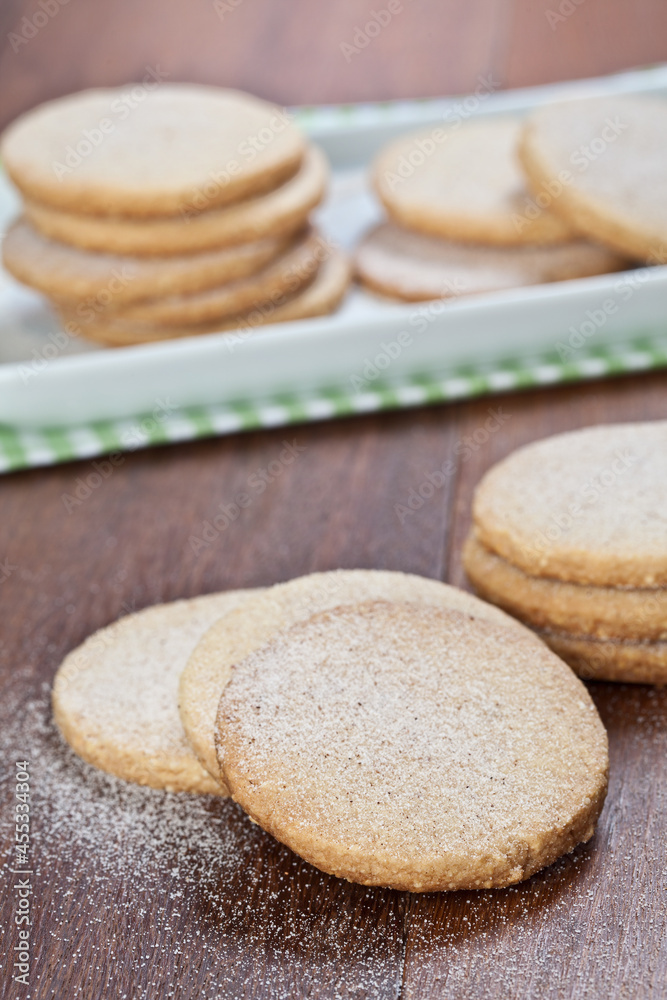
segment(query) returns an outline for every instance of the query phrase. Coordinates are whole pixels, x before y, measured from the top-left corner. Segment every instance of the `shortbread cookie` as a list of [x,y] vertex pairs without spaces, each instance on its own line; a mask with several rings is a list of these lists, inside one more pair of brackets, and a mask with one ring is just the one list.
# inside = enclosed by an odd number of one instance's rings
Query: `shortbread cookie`
[[481,597],[501,607],[533,628],[590,637],[595,640],[667,641],[667,588],[637,588],[589,586],[529,575],[487,548],[472,532],[464,546],[463,561],[467,574]]
[[667,585],[667,421],[596,426],[543,439],[517,450],[488,471],[477,488],[473,504],[473,518],[478,537],[485,546],[530,575],[604,587],[652,588]]
[[652,642],[601,640],[588,636],[571,635],[540,630],[537,634],[584,679],[662,685],[667,684],[667,642]]
[[11,226],[3,243],[3,264],[15,278],[47,295],[71,303],[71,308],[85,318],[92,316],[107,308],[117,308],[125,304],[158,297],[194,293],[250,276],[258,272],[290,247],[290,240],[268,238],[234,247],[181,256],[139,258],[105,253],[93,253],[48,239],[36,230],[23,218]]
[[566,243],[550,246],[493,247],[458,244],[407,230],[391,223],[384,223],[369,232],[359,246],[356,256],[356,269],[359,279],[371,289],[385,295],[409,301],[428,300],[497,291],[512,288],[589,276],[618,270],[625,266],[624,261],[612,252],[584,241]]
[[373,600],[409,602],[459,610],[469,616],[484,618],[521,631],[528,631],[498,609],[460,590],[437,581],[403,573],[366,570],[340,570],[331,572],[311,574],[273,587],[247,601],[243,612],[233,613],[227,625],[218,622],[200,641],[189,660],[181,678],[179,703],[183,725],[189,740],[198,757],[209,772],[219,780],[220,774],[215,754],[214,730],[217,707],[221,692],[229,679],[233,665],[271,640],[277,632],[316,613],[344,604]]
[[572,238],[572,228],[556,215],[533,204],[527,212],[528,197],[516,150],[522,126],[521,120],[512,118],[488,118],[451,126],[445,125],[402,136],[379,154],[373,168],[373,181],[376,192],[394,221],[408,228],[447,239],[495,245],[514,245],[561,242]]
[[93,322],[82,323],[76,313],[60,308],[60,315],[66,330],[71,334],[84,336],[88,339],[110,346],[126,346],[176,338],[228,331],[244,337],[265,324],[291,321],[320,316],[333,312],[342,301],[350,281],[350,264],[346,256],[334,250],[320,266],[313,281],[293,296],[283,296],[276,305],[272,303],[261,305],[247,312],[216,323],[198,324],[187,327],[166,326],[125,322],[122,318],[101,316]]
[[194,756],[184,735],[177,708],[178,680],[188,656],[204,631],[255,591],[232,591],[151,607],[125,617],[95,633],[67,656],[56,674],[53,691],[53,707],[55,720],[62,734],[79,756],[95,766],[126,780],[167,790],[226,794]]
[[217,745],[220,765],[234,799],[266,830],[316,867],[352,881],[416,892],[501,887],[521,881],[592,836],[606,794],[608,761],[606,733],[584,684],[537,637],[449,609],[383,602],[369,602],[326,611],[295,625],[235,666],[219,706]]
[[663,97],[633,96],[627,97],[611,96],[571,101],[539,108],[527,121],[519,146],[519,155],[534,195],[547,201],[568,225],[628,256],[651,263],[667,263],[667,100]]
[[[220,320],[294,294],[314,280],[326,250],[320,237],[309,231],[292,244],[289,249],[253,275],[187,295],[169,295],[119,307],[112,301],[106,309],[89,317],[94,326],[98,315],[121,319],[127,323],[132,323],[181,327]],[[82,327],[88,321],[82,317]]]
[[2,159],[11,178],[25,197],[68,211],[85,214],[151,216],[204,210],[252,196],[277,186],[297,171],[304,155],[305,141],[284,110],[240,92],[193,84],[167,84],[154,82],[141,86],[85,91],[45,103],[19,117],[5,132],[1,146]]
[[289,236],[305,226],[310,212],[321,200],[325,191],[328,173],[326,159],[318,148],[310,146],[297,173],[272,191],[226,207],[204,211],[195,210],[185,211],[178,215],[137,220],[130,217],[84,215],[63,211],[29,200],[24,205],[25,215],[33,226],[49,238],[85,249],[128,255],[164,255],[193,253],[272,238]]

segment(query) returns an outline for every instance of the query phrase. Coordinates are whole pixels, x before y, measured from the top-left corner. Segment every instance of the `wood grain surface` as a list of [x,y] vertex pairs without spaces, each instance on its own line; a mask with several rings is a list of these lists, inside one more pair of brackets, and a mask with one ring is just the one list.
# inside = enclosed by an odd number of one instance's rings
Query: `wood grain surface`
[[[595,839],[543,873],[510,890],[412,895],[353,886],[317,872],[249,823],[232,803],[136,790],[97,776],[67,753],[51,730],[47,688],[62,657],[91,632],[132,609],[221,589],[268,584],[334,566],[407,570],[467,586],[459,558],[474,486],[486,469],[517,446],[551,433],[596,423],[667,417],[666,375],[651,374],[159,448],[128,454],[85,501],[68,513],[61,498],[93,470],[87,461],[0,478],[0,650],[4,817],[12,814],[16,760],[31,759],[32,810],[31,985],[10,982],[18,929],[12,830],[3,821],[2,962],[0,996],[92,1000],[225,1000],[238,997],[548,1000],[614,998],[646,1000],[667,996],[665,897],[667,802],[667,690],[593,683],[589,685],[610,737],[612,783]],[[464,91],[486,72],[511,85],[598,73],[667,57],[667,9],[661,0],[585,0],[552,28],[546,15],[563,4],[522,0],[414,0],[372,44],[347,65],[339,49],[374,8],[360,4],[243,0],[219,17],[213,2],[71,0],[15,52],[8,36],[40,8],[32,3],[6,3],[0,10],[2,120],[41,99],[88,85],[137,78],[146,64],[166,66],[175,77],[235,84],[282,101],[382,98]],[[195,554],[189,538],[281,451],[285,438],[302,448],[298,458],[207,547]],[[456,455],[456,471],[425,505],[401,521],[395,510],[432,470]],[[471,436],[497,406],[507,416],[500,430],[478,446]]]

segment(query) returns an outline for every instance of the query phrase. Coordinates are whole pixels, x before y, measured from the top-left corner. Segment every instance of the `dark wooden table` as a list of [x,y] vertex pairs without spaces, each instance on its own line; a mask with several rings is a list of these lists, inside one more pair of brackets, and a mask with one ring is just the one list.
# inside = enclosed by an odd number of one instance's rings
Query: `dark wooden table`
[[[420,896],[360,888],[320,874],[256,829],[231,804],[197,799],[195,820],[183,820],[185,844],[163,844],[153,857],[150,842],[187,808],[179,802],[162,813],[159,794],[125,791],[116,783],[97,782],[62,751],[43,717],[50,680],[62,657],[88,634],[130,609],[227,588],[268,584],[315,570],[356,566],[405,570],[467,586],[459,561],[474,486],[487,467],[521,444],[558,431],[602,422],[665,418],[667,374],[656,373],[580,385],[160,448],[128,455],[102,486],[69,514],[61,500],[92,467],[80,462],[0,479],[0,664],[3,676],[3,797],[12,803],[16,760],[32,755],[33,793],[31,986],[2,985],[0,996],[94,1000],[257,997],[548,998],[655,998],[667,996],[667,942],[665,938],[665,831],[667,824],[667,690],[591,683],[590,688],[610,735],[612,783],[594,841],[514,890]],[[466,91],[486,72],[507,86],[606,72],[667,57],[667,9],[661,0],[585,0],[581,5],[517,0],[413,0],[375,42],[348,64],[339,50],[373,9],[365,4],[238,0],[217,13],[213,3],[149,0],[108,3],[70,0],[25,44],[10,41],[38,6],[7,2],[0,11],[2,121],[39,100],[80,87],[140,77],[145,66],[159,64],[174,76],[235,84],[284,102],[380,98]],[[280,451],[286,436],[306,450],[209,548],[195,555],[187,539]],[[462,462],[444,488],[401,524],[394,508],[500,405],[509,417],[500,430]],[[13,955],[17,891],[3,825],[3,950]],[[145,826],[131,819],[143,807]]]

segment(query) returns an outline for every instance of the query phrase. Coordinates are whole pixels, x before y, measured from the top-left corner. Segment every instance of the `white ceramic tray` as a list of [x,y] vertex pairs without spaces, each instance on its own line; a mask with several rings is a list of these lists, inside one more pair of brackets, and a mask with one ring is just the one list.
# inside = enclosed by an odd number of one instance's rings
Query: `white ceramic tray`
[[[268,326],[240,340],[221,334],[114,350],[56,337],[59,326],[41,297],[0,275],[0,423],[27,428],[83,424],[150,412],[161,398],[180,408],[242,403],[252,406],[284,394],[312,394],[324,387],[353,395],[379,377],[384,386],[401,386],[417,377],[445,378],[467,365],[484,370],[509,357],[530,359],[569,344],[574,349],[630,344],[642,336],[656,342],[667,339],[667,267],[660,267],[461,299],[436,305],[393,305],[355,289],[335,316]],[[376,151],[392,137],[411,128],[438,124],[452,108],[467,116],[525,112],[546,101],[573,96],[638,93],[667,94],[667,67],[663,66],[605,78],[511,92],[488,93],[493,83],[482,83],[483,98],[464,103],[464,98],[297,110],[300,123],[329,156],[334,172],[329,199],[318,215],[327,236],[348,249],[381,213],[366,186],[366,167]],[[6,223],[17,210],[17,201],[6,180],[0,176],[0,224]],[[403,331],[410,333],[409,345],[396,349]],[[609,299],[618,306],[613,312],[604,310]]]

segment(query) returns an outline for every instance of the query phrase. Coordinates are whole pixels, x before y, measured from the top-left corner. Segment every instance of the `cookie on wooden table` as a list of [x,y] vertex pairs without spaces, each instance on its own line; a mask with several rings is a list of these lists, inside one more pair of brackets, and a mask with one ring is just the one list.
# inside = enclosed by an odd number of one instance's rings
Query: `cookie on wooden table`
[[292,296],[284,296],[276,303],[260,304],[248,311],[220,321],[181,327],[129,322],[118,316],[95,315],[94,319],[83,322],[78,314],[61,307],[59,312],[66,330],[73,335],[79,335],[109,346],[125,346],[220,332],[235,332],[244,336],[265,325],[321,316],[333,312],[342,301],[350,281],[350,263],[346,256],[334,250],[321,264],[313,281]]
[[468,576],[480,597],[495,604],[536,630],[537,634],[583,678],[654,684],[667,683],[667,588],[641,588],[591,586],[530,575],[488,549],[471,533],[464,546],[463,561]]
[[374,601],[335,608],[297,623],[237,664],[219,702],[217,744],[220,766],[234,798],[257,823],[318,868],[351,881],[415,892],[503,887],[525,879],[591,837],[606,795],[608,762],[606,733],[589,694],[570,669],[536,637],[509,626],[442,607]]
[[381,223],[367,234],[356,251],[355,265],[358,279],[372,290],[384,295],[408,301],[421,301],[498,291],[518,287],[596,275],[619,270],[625,266],[625,261],[612,251],[582,240],[554,245],[499,247],[457,243],[411,231],[391,223]]
[[178,684],[181,671],[198,640],[212,624],[242,602],[253,591],[231,591],[151,607],[125,617],[95,633],[67,656],[56,673],[53,691],[54,718],[64,738],[84,760],[123,779],[156,788],[223,795],[225,791],[200,764],[186,740],[178,712]]
[[531,575],[486,547],[472,532],[465,543],[463,557],[466,572],[480,595],[538,630],[549,630],[604,640],[655,642],[667,641],[667,588],[637,588],[614,586],[594,586]]
[[527,214],[528,195],[516,152],[522,125],[519,119],[502,117],[472,120],[454,125],[446,124],[399,137],[379,154],[373,166],[373,186],[391,218],[404,227],[446,239],[493,245],[515,245],[563,242],[572,238],[572,228],[557,215],[536,205]]
[[242,92],[189,83],[170,84],[157,82],[151,86],[88,90],[51,101],[21,115],[4,133],[0,152],[10,178],[26,198],[74,213],[150,217],[205,209],[256,196],[283,183],[299,169],[305,150],[305,140],[283,110]]
[[271,238],[290,236],[305,226],[310,212],[324,196],[328,174],[327,162],[322,152],[314,146],[308,146],[301,166],[293,177],[271,191],[225,207],[202,211],[195,209],[176,215],[143,219],[137,219],[127,216],[105,216],[85,215],[60,210],[28,199],[24,204],[25,215],[34,227],[49,238],[85,249],[121,254],[158,256],[193,253]]
[[667,493],[667,420],[647,423],[605,425],[554,436],[517,450],[488,471],[477,488],[473,503],[474,528],[464,547],[464,566],[478,593],[534,628],[547,644],[585,678],[657,684],[667,683],[667,517],[664,510]]
[[543,107],[534,112],[526,122],[519,146],[521,162],[534,195],[549,198],[550,206],[568,225],[632,258],[650,263],[667,263],[667,99],[655,96],[616,96],[575,100]]
[[595,426],[552,436],[518,449],[488,471],[477,488],[473,503],[473,516],[477,537],[486,547],[530,575],[593,586],[651,588],[667,585],[667,420]]
[[667,683],[667,642],[651,641],[600,640],[593,637],[538,630],[537,635],[584,679],[614,681],[618,682],[663,685]]
[[181,677],[179,705],[185,732],[198,757],[209,772],[218,779],[220,774],[216,757],[214,738],[216,711],[221,692],[230,678],[233,665],[271,640],[278,632],[319,612],[344,604],[374,600],[406,602],[458,610],[469,616],[487,619],[524,632],[523,627],[498,609],[458,589],[434,580],[397,572],[366,570],[339,570],[312,574],[277,585],[251,598],[231,616],[226,624],[219,622],[206,633],[193,652]]

